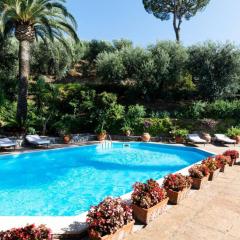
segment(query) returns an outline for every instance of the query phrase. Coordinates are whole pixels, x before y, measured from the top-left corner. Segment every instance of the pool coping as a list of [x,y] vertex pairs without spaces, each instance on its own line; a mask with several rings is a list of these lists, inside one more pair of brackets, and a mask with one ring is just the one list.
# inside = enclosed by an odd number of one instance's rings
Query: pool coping
[[[31,224],[33,223],[37,225],[45,224],[47,227],[51,228],[54,235],[69,234],[79,234],[87,230],[87,226],[86,219],[87,211],[81,214],[76,216],[55,216],[57,217],[48,216],[0,216],[0,232],[12,228],[25,226],[27,224]],[[64,148],[47,149],[36,151],[28,151],[20,153],[16,153],[4,155],[0,155],[3,156],[20,155],[25,153],[29,153],[47,151],[55,150],[66,149],[88,146],[98,145],[101,143],[92,143],[94,144],[80,146],[76,145]],[[174,173],[181,173],[184,175],[188,175],[188,169],[194,165],[201,163],[202,159],[201,161],[195,163]],[[186,146],[179,145],[175,144],[168,144],[152,142],[148,143],[159,145],[172,146],[177,146],[181,148],[185,148]],[[130,201],[132,191],[128,193],[120,196],[123,200]],[[201,149],[192,147],[186,147],[188,148],[197,150],[201,152],[205,152],[211,154],[216,155],[216,153]],[[161,178],[156,181],[161,185],[163,183],[164,177]],[[141,142],[132,141],[131,143],[139,143]],[[120,141],[112,141],[117,142],[123,143]],[[122,142],[125,143],[127,142]]]

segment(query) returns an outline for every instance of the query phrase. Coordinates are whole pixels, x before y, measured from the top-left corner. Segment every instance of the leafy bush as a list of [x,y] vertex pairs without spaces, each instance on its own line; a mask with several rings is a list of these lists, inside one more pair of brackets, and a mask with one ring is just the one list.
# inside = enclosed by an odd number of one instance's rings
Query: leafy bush
[[227,135],[230,137],[235,137],[240,136],[240,128],[236,127],[232,127],[227,130]]
[[126,70],[123,64],[122,59],[118,51],[117,51],[113,53],[104,52],[99,54],[97,58],[96,63],[97,74],[103,81],[110,82],[115,82],[119,83],[120,81],[124,79]]
[[190,107],[188,111],[188,116],[191,118],[195,119],[199,119],[203,117],[206,110],[207,104],[206,102],[198,101],[194,102],[193,103]]
[[199,165],[195,165],[188,170],[190,175],[190,177],[194,178],[198,178],[201,179],[209,174],[209,170],[207,166],[202,164],[197,164]]
[[41,225],[37,227],[33,224],[29,225],[28,225],[22,228],[14,228],[10,230],[0,232],[0,240],[50,240],[52,239],[51,234],[51,230],[47,228],[43,225]]
[[137,104],[138,105],[130,105],[126,111],[124,117],[124,126],[127,126],[133,129],[134,133],[142,133],[143,125],[143,120],[146,114],[145,107]]
[[186,138],[189,133],[190,132],[186,129],[173,129],[172,132],[171,132],[174,137],[178,137],[176,136]]
[[166,190],[160,187],[160,186],[155,180],[151,179],[146,182],[147,183],[142,183],[138,182],[134,184],[133,189],[134,187],[134,190],[131,196],[132,202],[134,204],[142,208],[148,209],[154,206],[163,200],[166,199],[167,195]]
[[133,220],[132,211],[132,209],[125,203],[119,198],[114,199],[110,198],[105,198],[99,205],[91,207],[87,215],[87,222],[89,225],[89,234],[93,239],[97,239],[100,237],[114,233],[119,229]]
[[210,42],[207,42],[203,44],[190,47],[188,51],[189,53],[188,68],[191,73],[193,77],[193,80],[197,87],[198,91],[202,98],[211,99],[211,100],[216,99],[230,97],[234,97],[240,88],[239,80],[240,78],[240,52],[239,48],[234,45],[230,43],[222,44]]
[[173,126],[171,119],[168,117],[164,117],[166,118],[155,118],[147,119],[148,124],[146,126],[146,120],[145,123],[145,131],[149,133],[151,134],[149,135],[156,136],[169,134]]
[[189,188],[191,185],[192,181],[190,177],[188,176],[184,176],[181,174],[170,174],[164,178],[163,186],[166,190],[170,190],[178,192],[184,190],[182,189]]

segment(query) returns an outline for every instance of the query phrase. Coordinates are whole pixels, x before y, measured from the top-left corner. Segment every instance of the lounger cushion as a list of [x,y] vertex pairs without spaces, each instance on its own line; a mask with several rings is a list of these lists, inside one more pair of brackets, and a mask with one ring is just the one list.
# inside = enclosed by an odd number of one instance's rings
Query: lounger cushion
[[7,147],[16,146],[17,145],[16,142],[7,138],[4,138],[0,139],[0,147]]
[[236,143],[236,140],[230,139],[230,138],[223,134],[215,134],[216,140],[221,141],[227,143]]
[[50,141],[45,139],[42,139],[40,136],[36,135],[30,135],[26,136],[27,141],[32,144],[37,145],[45,145],[50,144]]
[[189,134],[188,137],[188,139],[195,143],[207,143],[207,141],[201,138],[200,138],[198,134]]

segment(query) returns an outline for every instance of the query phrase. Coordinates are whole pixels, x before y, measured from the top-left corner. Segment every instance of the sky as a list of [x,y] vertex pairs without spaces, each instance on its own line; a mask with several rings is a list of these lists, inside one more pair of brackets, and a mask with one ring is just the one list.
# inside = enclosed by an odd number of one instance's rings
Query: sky
[[[90,40],[94,39],[111,41],[115,39],[129,39],[133,41],[135,45],[142,46],[146,46],[160,40],[175,40],[175,36],[172,25],[172,21],[161,21],[145,11],[141,0],[67,0],[66,5],[77,21],[78,25],[78,31],[80,39],[85,40]],[[189,21],[184,21],[182,25],[181,36],[181,40],[184,45],[189,45],[208,40],[212,40],[222,42],[230,41],[240,45],[240,0],[212,0],[204,11],[199,13]]]

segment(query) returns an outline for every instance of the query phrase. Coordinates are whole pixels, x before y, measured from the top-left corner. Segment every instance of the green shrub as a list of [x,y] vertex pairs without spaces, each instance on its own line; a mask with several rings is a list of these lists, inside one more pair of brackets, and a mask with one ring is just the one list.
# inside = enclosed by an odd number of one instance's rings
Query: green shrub
[[177,128],[175,129],[171,132],[174,137],[178,136],[181,137],[186,138],[189,133],[190,132],[186,129],[183,129]]
[[151,118],[146,120],[150,123],[149,124],[147,128],[146,131],[150,133],[151,136],[168,135],[171,130],[173,126],[171,119],[167,117],[166,117],[162,119],[160,118]]
[[193,103],[190,107],[187,113],[189,117],[195,119],[199,119],[205,116],[204,115],[204,114],[206,110],[207,104],[206,102],[198,101],[194,102]]
[[233,137],[240,136],[240,128],[238,127],[232,127],[227,130],[227,134],[229,137]]

